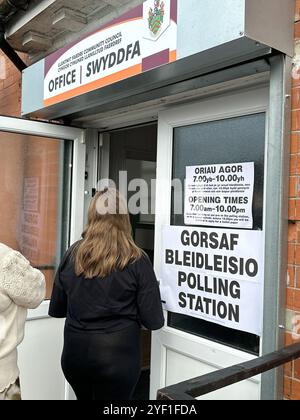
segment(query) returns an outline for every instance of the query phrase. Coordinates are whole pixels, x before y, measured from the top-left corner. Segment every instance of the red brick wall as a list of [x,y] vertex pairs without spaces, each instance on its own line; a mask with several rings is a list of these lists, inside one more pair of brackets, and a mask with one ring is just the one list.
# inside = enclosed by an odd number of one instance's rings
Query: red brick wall
[[[14,66],[10,61],[6,59],[6,58],[0,50],[0,115],[3,115],[20,117],[21,111],[21,74]],[[21,55],[22,59],[26,59],[25,55]]]

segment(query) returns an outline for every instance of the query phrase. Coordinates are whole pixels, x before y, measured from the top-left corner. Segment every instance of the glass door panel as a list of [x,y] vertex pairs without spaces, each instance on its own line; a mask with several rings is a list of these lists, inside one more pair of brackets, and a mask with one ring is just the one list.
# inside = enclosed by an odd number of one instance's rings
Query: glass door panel
[[0,132],[0,204],[1,213],[0,224],[0,242],[22,253],[30,262],[33,266],[39,269],[44,273],[47,283],[47,299],[51,296],[53,281],[56,270],[60,262],[62,254],[69,245],[72,166],[73,142],[51,139],[23,134]]

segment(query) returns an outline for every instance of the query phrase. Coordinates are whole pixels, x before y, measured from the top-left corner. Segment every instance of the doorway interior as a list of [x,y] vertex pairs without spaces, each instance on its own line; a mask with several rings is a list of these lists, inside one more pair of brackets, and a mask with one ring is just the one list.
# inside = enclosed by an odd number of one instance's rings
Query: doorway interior
[[[132,226],[133,237],[138,246],[145,251],[153,264],[154,256],[155,212],[156,172],[157,151],[157,122],[119,129],[99,134],[98,169],[98,190],[100,181],[113,182],[123,195],[126,195],[129,206],[129,213]],[[134,400],[149,400],[151,348],[151,332],[143,329],[141,333],[141,348],[142,372],[134,396]]]

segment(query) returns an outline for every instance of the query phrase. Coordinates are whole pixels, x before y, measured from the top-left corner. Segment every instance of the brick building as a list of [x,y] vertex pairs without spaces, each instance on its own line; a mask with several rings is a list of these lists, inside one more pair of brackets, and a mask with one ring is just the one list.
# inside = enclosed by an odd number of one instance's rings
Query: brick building
[[[239,83],[235,83],[233,79],[241,79],[247,92],[246,96],[251,98],[251,91],[256,88],[262,92],[266,88],[268,79],[266,75],[269,71],[261,57],[270,57],[280,52],[284,55],[289,55],[283,46],[288,40],[276,40],[277,45],[268,44],[268,35],[265,40],[258,29],[259,37],[255,40],[255,45],[262,50],[258,53],[253,52],[253,44],[233,44],[242,50],[238,58],[232,56],[232,45],[227,52],[226,45],[233,40],[225,39],[219,41],[217,54],[222,54],[223,65],[203,53],[202,60],[208,60],[200,72],[192,59],[188,64],[191,68],[190,74],[182,77],[183,84],[174,89],[175,95],[168,92],[166,86],[170,73],[154,73],[153,80],[149,80],[149,93],[143,96],[143,89],[139,89],[142,77],[139,73],[133,74],[132,81],[126,85],[122,79],[114,81],[123,89],[130,91],[130,95],[119,95],[118,91],[108,90],[110,86],[98,84],[97,80],[93,81],[98,94],[93,96],[93,90],[88,91],[82,103],[76,102],[76,98],[64,90],[65,102],[51,94],[45,99],[52,100],[51,106],[41,108],[35,90],[40,90],[40,81],[36,80],[36,87],[34,81],[40,61],[60,48],[75,44],[75,40],[108,25],[115,18],[129,12],[140,5],[142,1],[127,1],[120,7],[119,2],[105,1],[99,11],[90,0],[85,8],[80,11],[76,1],[73,8],[68,1],[55,2],[46,10],[39,9],[36,1],[25,11],[16,12],[6,24],[7,40],[17,50],[22,50],[21,58],[30,66],[23,76],[23,95],[22,91],[22,75],[4,53],[0,53],[0,115],[19,118],[24,117],[39,121],[55,121],[56,127],[76,125],[88,130],[86,143],[87,165],[84,170],[86,174],[84,189],[86,196],[81,198],[85,205],[96,186],[97,176],[108,173],[94,166],[95,161],[105,167],[105,159],[109,162],[110,172],[117,172],[121,169],[133,173],[132,177],[138,176],[144,178],[150,176],[157,153],[167,156],[170,150],[162,146],[150,145],[153,137],[162,135],[165,123],[175,117],[169,115],[168,106],[184,106],[190,99],[199,104],[207,99],[213,90],[212,85],[219,85],[221,94],[235,95],[243,86]],[[52,143],[49,131],[45,137],[40,133],[38,139],[28,132],[22,136],[18,131],[8,135],[0,133],[0,164],[11,183],[9,188],[12,199],[2,189],[2,195],[6,194],[1,206],[0,240],[22,251],[37,266],[44,270],[48,285],[48,297],[50,296],[54,271],[59,259],[57,248],[65,239],[57,238],[57,231],[62,225],[59,217],[68,210],[59,207],[59,190],[64,191],[72,202],[69,189],[65,187],[67,176],[61,168],[61,141]],[[185,351],[184,344],[178,342],[167,357],[165,366],[161,365],[155,370],[156,357],[162,357],[158,345],[159,338],[155,336],[152,342],[152,358],[153,381],[163,386],[181,380],[211,371],[213,366],[219,368],[249,359],[263,351],[254,335],[244,330],[241,335],[222,328],[211,335],[207,330],[216,324],[196,324],[188,317],[168,314],[168,327],[180,331],[178,340],[184,341],[185,334],[214,342],[211,348],[204,342],[198,343],[197,352],[202,348],[209,353],[204,356],[203,369],[189,360],[193,355]],[[300,1],[296,0],[295,13],[295,31],[293,68],[290,72],[292,84],[292,120],[290,138],[290,158],[288,236],[287,279],[285,344],[289,345],[300,340],[296,332],[300,317],[300,201],[299,197],[300,153],[300,76]],[[285,368],[284,382],[281,375],[268,377],[275,389],[271,394],[265,394],[266,397],[274,396],[291,400],[300,400],[300,361],[288,364]],[[29,239],[35,226],[23,220],[24,214],[39,213],[38,235],[45,238],[36,245],[36,254],[31,254],[33,248],[30,244],[26,252],[26,243],[20,242],[20,230],[27,226]],[[29,195],[37,189],[33,181],[38,178],[39,182],[38,212],[30,207],[32,202],[28,204],[29,212],[24,211],[24,190],[23,179],[27,179]],[[136,237],[144,244],[151,242],[152,234],[145,233],[147,228],[151,233],[155,226],[149,227],[154,219],[150,218],[137,222]],[[261,383],[252,382],[241,392],[240,399],[249,393],[251,399],[259,399]],[[53,383],[61,395],[71,395],[70,391],[66,391],[62,376],[58,373]],[[26,370],[27,352],[31,344],[26,342],[20,361],[24,367],[24,382],[28,381],[29,375]],[[33,389],[41,384],[42,378],[33,384],[25,384],[25,398],[35,399]],[[144,353],[144,365],[149,368],[150,348],[148,335],[143,338],[146,349]],[[51,37],[47,38],[41,27],[51,18],[53,22]],[[159,65],[171,66],[176,57],[170,47],[167,61],[160,57],[162,61]],[[177,161],[166,161],[166,165],[175,165],[187,151],[178,147]],[[158,249],[152,244],[143,246],[157,258]],[[196,78],[203,74],[213,79],[208,85]],[[48,319],[43,326],[53,333],[53,329],[62,327],[54,326]],[[214,364],[210,354],[217,354],[223,362]],[[167,371],[165,382],[156,378],[162,370]],[[229,389],[221,398],[234,398],[234,391]],[[175,67],[171,67],[174,71],[174,78],[180,83],[180,68],[177,75]],[[187,377],[178,372],[186,362]],[[264,110],[264,98],[260,103],[251,107]],[[164,355],[171,341],[165,337]],[[133,162],[142,161],[145,166],[133,167]],[[60,339],[55,345],[55,354],[59,354]],[[182,1],[178,0],[180,13],[184,14]],[[32,338],[37,332],[29,328],[28,334]],[[239,65],[240,76],[234,76],[230,72],[234,73]],[[191,338],[190,347],[196,346],[196,338]],[[101,88],[105,90],[103,95],[107,100],[100,100]],[[111,146],[106,146],[106,138],[109,134]],[[197,53],[194,45],[190,52],[191,56]],[[162,88],[160,95],[156,97],[154,91]],[[141,146],[138,140],[142,138],[147,146]],[[223,345],[233,350],[224,353]],[[274,306],[279,305],[278,295],[274,301]],[[251,50],[248,57],[242,59],[247,53],[247,47]],[[286,279],[281,277],[279,283],[286,284]],[[152,397],[158,388],[153,384]],[[69,108],[69,113],[63,110],[64,104]],[[280,7],[284,9],[285,1],[281,0]],[[245,65],[254,62],[254,69]],[[156,72],[155,67],[150,66],[149,71]],[[157,85],[155,77],[159,78],[161,86]],[[99,153],[95,157],[95,149],[99,146]],[[263,218],[257,208],[257,218]],[[213,44],[205,49],[213,51]],[[233,110],[232,115],[238,116],[237,110]],[[173,122],[169,124],[175,129],[177,125]],[[171,10],[171,20],[176,21]],[[238,351],[245,352],[245,359]],[[210,109],[209,102],[205,102],[205,106]],[[182,25],[187,24],[185,15]],[[67,24],[71,29],[64,32]],[[265,349],[275,350],[271,345]],[[76,165],[74,156],[71,164]],[[164,161],[161,156],[158,165]],[[282,345],[279,338],[276,345]],[[32,93],[28,90],[31,82]],[[223,68],[225,73],[219,78]],[[180,107],[180,112],[185,113],[184,109]],[[155,124],[158,119],[158,132]],[[28,74],[32,67],[34,73]],[[280,20],[278,14],[273,17]],[[255,84],[255,72],[258,85]],[[218,105],[212,102],[212,108]],[[9,145],[7,136],[11,136]],[[281,391],[284,383],[284,395]],[[289,118],[288,111],[284,118]],[[242,30],[238,36],[243,37]],[[20,207],[24,213],[19,214]],[[163,121],[159,122],[160,114]],[[285,4],[290,7],[290,1]],[[255,8],[250,12],[255,14]],[[270,303],[265,303],[265,309]],[[47,369],[42,375],[47,375]],[[133,84],[135,80],[138,88]],[[236,97],[236,101],[243,100]],[[179,221],[178,225],[185,224]],[[136,95],[136,100],[131,99]]]
[[[299,126],[298,122],[299,114],[299,105],[298,101],[299,85],[299,80],[296,75],[292,79],[292,120],[291,143],[290,179],[289,206],[289,222],[288,265],[289,263],[288,274],[287,305],[287,345],[294,341],[291,331],[293,330],[293,318],[299,315],[299,296],[299,253],[298,242],[299,220],[298,185],[298,172],[297,168],[298,150],[298,144],[299,140],[298,135]],[[299,400],[300,385],[299,380],[299,361],[287,366],[286,372],[285,393],[286,398]],[[300,2],[296,0],[295,25],[295,66],[298,66],[299,48],[299,43],[300,35],[299,30],[300,8]]]

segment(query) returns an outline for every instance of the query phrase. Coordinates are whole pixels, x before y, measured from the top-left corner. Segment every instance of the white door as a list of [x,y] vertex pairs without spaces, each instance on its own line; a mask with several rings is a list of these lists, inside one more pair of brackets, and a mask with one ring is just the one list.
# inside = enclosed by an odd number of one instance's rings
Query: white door
[[[197,102],[172,108],[159,114],[158,125],[157,195],[156,208],[155,270],[160,281],[164,281],[161,274],[162,248],[162,230],[165,225],[185,226],[183,214],[176,215],[173,210],[172,179],[184,180],[186,167],[190,166],[244,162],[255,162],[256,171],[253,212],[255,230],[264,230],[264,214],[263,210],[265,198],[264,183],[266,124],[266,116],[268,105],[268,88],[253,89],[213,97]],[[200,376],[219,369],[247,361],[260,355],[262,338],[247,333],[236,331],[189,316],[165,312],[165,327],[160,331],[153,334],[151,360],[151,399],[156,399],[157,390],[182,381]],[[260,377],[247,381],[205,396],[204,399],[251,399],[255,400],[260,398]]]
[[24,340],[19,349],[19,363],[22,398],[26,400],[59,400],[70,399],[70,390],[61,371],[60,362],[63,340],[63,330],[64,320],[49,319],[48,310],[54,275],[63,254],[69,245],[80,238],[83,227],[84,202],[85,158],[85,143],[83,130],[58,125],[0,116],[0,161],[1,169],[0,198],[1,202],[0,241],[23,253],[35,267],[39,268],[45,275],[47,283],[47,298],[37,310],[29,311]]

